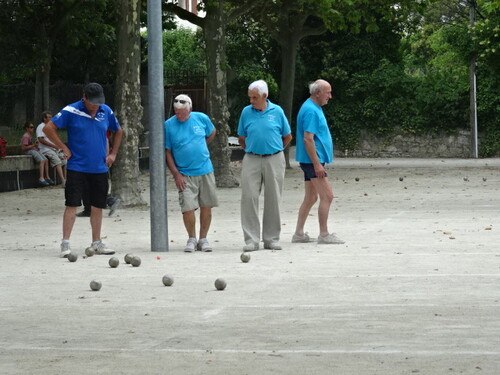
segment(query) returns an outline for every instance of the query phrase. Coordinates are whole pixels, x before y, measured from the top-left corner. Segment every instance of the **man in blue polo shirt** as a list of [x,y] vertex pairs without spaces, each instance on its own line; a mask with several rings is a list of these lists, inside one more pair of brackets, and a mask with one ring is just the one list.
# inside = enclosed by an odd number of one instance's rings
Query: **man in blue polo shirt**
[[[181,94],[174,99],[174,105],[175,115],[165,121],[165,144],[167,165],[172,174],[179,193],[179,199],[185,227],[188,234],[188,239],[184,252],[192,252],[196,250],[207,252],[211,252],[212,248],[207,239],[212,217],[212,207],[218,206],[214,170],[207,145],[215,138],[216,130],[208,116],[200,112],[192,112],[192,102],[189,96]],[[200,223],[199,240],[196,239],[196,224],[195,211],[200,208]]]
[[[84,87],[82,99],[65,107],[47,123],[44,129],[45,135],[55,144],[57,148],[62,149],[68,160],[67,167],[67,178],[65,190],[66,207],[63,218],[63,239],[61,245],[61,257],[67,257],[71,251],[69,242],[76,215],[76,208],[82,204],[82,198],[86,188],[89,195],[91,206],[90,222],[92,230],[92,241],[91,246],[96,254],[114,254],[113,250],[108,249],[101,240],[102,209],[106,207],[106,198],[108,191],[108,166],[112,165],[115,160],[122,138],[122,130],[112,110],[106,105],[102,86],[97,83],[90,83]],[[107,156],[107,142],[106,133],[108,129],[114,132],[113,150]],[[62,142],[57,133],[57,129],[66,129],[68,139],[67,146]]]
[[328,219],[330,207],[334,197],[333,190],[324,166],[333,161],[333,142],[322,106],[326,105],[331,97],[331,85],[326,81],[321,79],[314,82],[309,86],[310,96],[303,104],[299,111],[297,120],[296,159],[304,173],[305,187],[305,196],[299,210],[295,234],[292,238],[292,242],[304,243],[310,241],[309,235],[304,232],[304,225],[311,209],[319,197],[320,201],[318,211],[319,226],[320,232],[317,240],[318,244],[341,244],[345,242],[328,231]]
[[281,250],[279,242],[281,228],[280,211],[286,164],[283,150],[288,145],[292,138],[290,127],[282,108],[268,100],[268,87],[266,82],[261,79],[250,84],[248,88],[248,95],[251,104],[245,107],[241,114],[238,128],[239,144],[246,152],[242,162],[241,183],[242,188],[241,203],[241,221],[245,244],[242,251],[253,251],[258,250],[260,241],[259,200],[260,193],[264,184],[264,207],[262,229],[262,237],[265,249],[276,250]]

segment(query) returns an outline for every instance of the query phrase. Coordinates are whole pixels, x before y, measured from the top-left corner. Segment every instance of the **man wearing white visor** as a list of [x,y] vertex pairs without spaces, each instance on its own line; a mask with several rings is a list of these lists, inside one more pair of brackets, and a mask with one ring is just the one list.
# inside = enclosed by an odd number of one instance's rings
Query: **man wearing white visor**
[[[209,117],[201,112],[192,112],[192,102],[190,97],[186,95],[178,95],[174,100],[175,115],[165,121],[165,144],[167,165],[172,174],[179,193],[179,201],[183,217],[184,225],[188,234],[188,239],[184,252],[192,252],[196,250],[210,252],[212,248],[207,239],[212,217],[211,208],[218,206],[214,170],[207,145],[215,138],[216,130]],[[196,222],[195,211],[200,208],[200,227],[198,241],[196,235]]]

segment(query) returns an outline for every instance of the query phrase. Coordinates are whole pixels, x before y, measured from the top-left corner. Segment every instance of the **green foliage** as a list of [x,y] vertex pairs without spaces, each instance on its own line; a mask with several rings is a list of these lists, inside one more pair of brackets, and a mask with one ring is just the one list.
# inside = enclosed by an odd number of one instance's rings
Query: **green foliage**
[[477,43],[477,53],[479,62],[482,62],[490,68],[495,74],[500,74],[500,1],[487,1],[483,0],[478,2],[481,6],[481,13],[482,17],[478,17],[475,27],[471,28],[472,37]]
[[[417,16],[412,20],[414,24],[398,36],[396,28],[389,22],[379,22],[380,28],[378,32],[353,34],[346,32],[309,38],[307,43],[301,47],[297,75],[303,93],[306,82],[319,77],[326,79],[332,83],[334,98],[328,106],[324,107],[337,147],[341,149],[355,149],[362,130],[375,135],[389,135],[396,129],[415,134],[452,132],[469,128],[469,67],[470,57],[478,46],[470,37],[468,25],[468,8],[451,0],[439,0],[420,21]],[[477,70],[478,92],[478,122],[481,139],[480,156],[500,155],[500,131],[499,76],[496,72],[498,58],[494,62],[480,56]],[[317,50],[323,51],[323,59],[318,59]],[[490,40],[494,40],[495,34],[489,36]],[[303,101],[307,93],[299,101]]]
[[181,28],[179,29],[164,31],[163,36],[163,46],[165,86],[176,85],[187,85],[185,72],[190,72],[190,74],[205,74],[206,68],[203,45],[200,35],[190,30]]
[[228,96],[230,116],[229,124],[232,134],[236,134],[240,114],[242,109],[249,104],[248,95],[248,87],[250,83],[256,80],[261,79],[265,80],[268,85],[269,91],[269,99],[277,104],[279,93],[278,84],[276,78],[279,74],[279,62],[275,56],[279,56],[276,44],[262,28],[248,17],[243,17],[236,23],[228,26],[226,49],[227,53],[229,69],[228,74]]
[[4,51],[9,51],[0,60],[0,83],[9,84],[32,80],[38,70],[50,68],[52,81],[63,80],[82,82],[87,78],[107,82],[114,76],[114,64],[116,53],[114,34],[115,17],[113,0],[89,0],[84,2],[77,0],[47,0],[29,1],[5,0],[0,8],[0,48]]
[[477,76],[478,86],[477,102],[478,104],[478,127],[482,137],[482,141],[480,144],[479,152],[482,157],[500,156],[500,102],[499,98],[500,86],[500,75],[493,73],[491,69],[480,69]]

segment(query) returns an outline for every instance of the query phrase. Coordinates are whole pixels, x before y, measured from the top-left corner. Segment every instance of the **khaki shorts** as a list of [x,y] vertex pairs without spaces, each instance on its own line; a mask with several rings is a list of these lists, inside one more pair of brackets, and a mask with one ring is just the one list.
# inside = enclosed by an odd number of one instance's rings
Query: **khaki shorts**
[[48,150],[43,153],[43,154],[50,162],[52,167],[59,165],[66,165],[67,161],[62,151]]
[[185,190],[179,192],[179,201],[182,213],[198,209],[200,207],[218,207],[218,200],[216,194],[216,186],[214,174],[213,172],[208,174],[199,176],[184,176],[186,182],[186,186]]

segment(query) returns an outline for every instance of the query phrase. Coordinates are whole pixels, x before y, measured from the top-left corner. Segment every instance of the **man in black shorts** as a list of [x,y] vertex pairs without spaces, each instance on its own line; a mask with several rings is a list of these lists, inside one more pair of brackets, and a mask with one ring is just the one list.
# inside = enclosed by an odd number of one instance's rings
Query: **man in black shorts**
[[[102,209],[106,208],[106,199],[108,192],[108,166],[112,165],[115,160],[122,138],[122,130],[112,110],[106,105],[102,86],[96,83],[91,83],[85,86],[82,100],[67,106],[51,119],[44,129],[46,136],[55,144],[58,149],[62,149],[68,160],[67,169],[67,180],[65,190],[66,207],[63,218],[63,236],[60,257],[67,257],[71,251],[69,241],[76,217],[76,208],[82,204],[82,199],[87,188],[91,207],[90,222],[92,230],[92,241],[91,246],[97,254],[114,254],[113,250],[108,249],[101,239]],[[107,130],[114,132],[114,148],[107,156]],[[66,129],[68,137],[68,147],[63,143],[57,133],[57,129]]]

